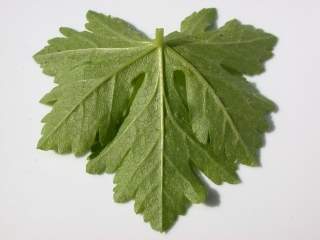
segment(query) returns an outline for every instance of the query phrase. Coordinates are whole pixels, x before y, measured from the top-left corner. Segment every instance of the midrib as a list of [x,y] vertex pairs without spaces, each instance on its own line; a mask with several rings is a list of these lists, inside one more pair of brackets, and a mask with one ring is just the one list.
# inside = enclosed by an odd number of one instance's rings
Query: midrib
[[164,62],[163,56],[164,52],[163,51],[163,46],[158,47],[158,51],[159,77],[159,85],[158,83],[159,88],[160,104],[159,110],[160,120],[160,166],[160,183],[161,181],[160,188],[160,198],[161,202],[160,204],[160,208],[161,214],[160,212],[161,229],[164,229],[164,224],[163,213],[164,215],[163,208],[163,200],[164,191],[163,187],[164,179],[164,157],[163,153],[164,149],[164,65],[163,60]]

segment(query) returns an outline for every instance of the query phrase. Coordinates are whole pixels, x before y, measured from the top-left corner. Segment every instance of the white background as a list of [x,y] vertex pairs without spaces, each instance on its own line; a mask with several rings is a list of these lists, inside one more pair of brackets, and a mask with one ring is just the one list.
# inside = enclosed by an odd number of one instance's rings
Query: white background
[[[266,1],[248,0],[235,1],[231,0],[210,1],[206,0],[63,0],[0,0],[0,181],[0,240],[102,240],[106,239],[128,240],[161,239],[190,240],[194,239],[209,240],[271,240],[320,239],[320,143],[320,109],[319,105],[320,77],[320,2],[316,0],[270,0]],[[92,176],[85,173],[85,158],[76,158],[70,155],[61,156],[51,152],[38,151],[35,147],[41,131],[40,119],[49,109],[37,102],[53,86],[52,79],[43,75],[31,56],[45,45],[47,39],[58,36],[58,26],[69,26],[79,30],[83,28],[86,10],[91,9],[121,17],[131,22],[152,37],[155,27],[164,27],[167,33],[177,29],[181,20],[192,12],[204,7],[217,7],[219,11],[219,25],[233,18],[252,24],[278,36],[280,40],[275,50],[275,56],[267,65],[267,72],[253,79],[263,93],[278,104],[279,110],[273,117],[276,130],[266,136],[267,143],[261,152],[262,167],[257,168],[241,167],[239,173],[243,182],[238,185],[211,186],[219,192],[220,202],[213,195],[207,204],[192,205],[186,216],[180,217],[176,225],[165,235],[152,230],[139,215],[135,215],[132,202],[125,204],[114,204],[112,197],[112,175]]]

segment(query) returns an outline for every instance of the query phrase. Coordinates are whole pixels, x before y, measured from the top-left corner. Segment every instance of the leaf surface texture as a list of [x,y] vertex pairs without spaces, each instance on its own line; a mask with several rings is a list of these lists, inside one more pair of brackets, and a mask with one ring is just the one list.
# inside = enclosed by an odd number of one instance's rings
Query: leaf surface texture
[[80,32],[65,27],[60,29],[63,36],[49,40],[48,45],[33,57],[41,66],[44,73],[53,77],[57,86],[41,99],[42,103],[52,106],[52,111],[43,118],[44,125],[41,138],[38,143],[38,148],[45,150],[54,150],[60,153],[73,153],[78,156],[91,152],[87,166],[87,172],[93,174],[114,173],[114,199],[118,202],[135,201],[134,207],[155,230],[166,231],[173,225],[179,215],[184,214],[191,203],[200,203],[206,200],[206,187],[199,176],[200,171],[216,184],[240,182],[237,172],[239,163],[253,166],[259,163],[258,152],[263,144],[263,136],[270,128],[269,114],[276,109],[274,103],[259,93],[252,83],[248,82],[244,76],[258,74],[264,71],[264,62],[272,56],[272,50],[276,42],[276,37],[250,25],[244,25],[236,20],[231,20],[219,29],[216,25],[217,13],[215,9],[204,9],[186,18],[181,25],[181,30],[163,37],[163,32],[158,28],[156,40],[150,39],[130,24],[123,20],[91,11],[87,13],[86,31]]

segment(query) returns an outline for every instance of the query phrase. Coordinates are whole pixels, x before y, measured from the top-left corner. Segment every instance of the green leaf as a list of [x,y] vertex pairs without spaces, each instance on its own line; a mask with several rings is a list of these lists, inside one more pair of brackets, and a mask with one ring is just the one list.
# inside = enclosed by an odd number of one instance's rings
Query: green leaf
[[205,9],[186,18],[181,25],[181,32],[173,32],[164,38],[162,29],[157,29],[155,39],[151,40],[131,25],[120,19],[89,11],[87,15],[88,21],[86,27],[88,31],[80,32],[67,28],[60,28],[64,37],[50,40],[48,46],[35,55],[35,59],[41,66],[46,74],[53,76],[57,85],[53,90],[42,98],[41,102],[52,106],[52,110],[43,120],[44,126],[38,148],[45,150],[51,149],[61,153],[71,152],[79,156],[91,150],[86,172],[93,174],[115,173],[114,200],[118,202],[135,201],[135,211],[142,214],[155,230],[166,231],[173,225],[179,215],[183,215],[191,203],[200,203],[206,200],[206,187],[199,177],[200,171],[216,184],[225,182],[234,184],[240,181],[236,172],[239,164],[255,165],[259,163],[258,152],[263,143],[263,136],[270,128],[269,114],[275,110],[275,105],[258,91],[244,76],[261,73],[264,69],[264,62],[271,57],[276,38],[272,35],[248,25],[242,25],[238,20],[232,20],[219,29],[215,27],[216,9]]

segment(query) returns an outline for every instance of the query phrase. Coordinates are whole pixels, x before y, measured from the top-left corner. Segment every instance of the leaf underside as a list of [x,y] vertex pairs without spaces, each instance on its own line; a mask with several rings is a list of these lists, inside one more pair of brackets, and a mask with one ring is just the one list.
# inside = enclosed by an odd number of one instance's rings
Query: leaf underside
[[79,32],[69,28],[61,28],[62,37],[49,40],[48,45],[33,57],[41,66],[44,73],[53,77],[57,86],[41,99],[42,103],[52,106],[52,111],[43,118],[44,125],[38,148],[45,150],[54,150],[60,153],[74,153],[77,157],[91,151],[86,171],[92,174],[115,173],[114,182],[114,198],[116,202],[135,201],[134,208],[137,213],[143,214],[144,220],[150,223],[153,229],[160,231],[166,231],[173,225],[179,215],[183,215],[190,204],[203,202],[206,198],[206,189],[199,177],[200,172],[217,184],[225,182],[233,184],[240,181],[236,172],[239,164],[254,166],[259,164],[258,153],[263,144],[263,136],[270,128],[269,114],[275,110],[274,103],[262,95],[244,76],[258,74],[264,71],[264,62],[272,56],[272,50],[276,42],[276,37],[252,26],[242,24],[236,20],[229,21],[221,28],[216,27],[217,14],[215,9],[204,9],[186,18],[181,25],[181,30],[170,34],[163,39],[152,40],[128,23],[123,20],[91,11],[87,13],[86,31]]

